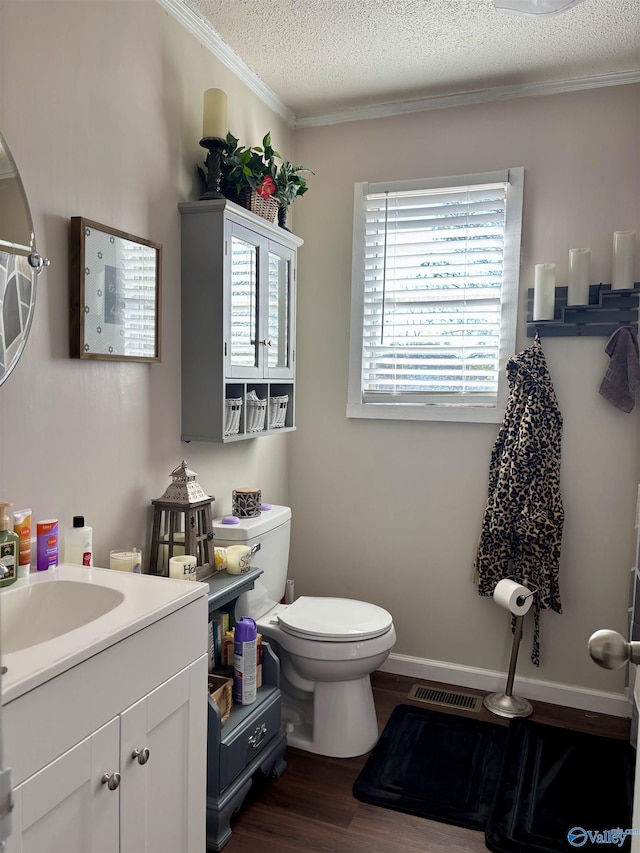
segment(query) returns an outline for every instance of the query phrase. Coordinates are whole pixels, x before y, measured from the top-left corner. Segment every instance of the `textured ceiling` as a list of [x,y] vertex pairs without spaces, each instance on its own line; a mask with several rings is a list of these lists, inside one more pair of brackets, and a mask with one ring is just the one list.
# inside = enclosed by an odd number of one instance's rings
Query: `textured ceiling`
[[495,10],[492,0],[184,0],[185,5],[208,23],[220,37],[298,117],[414,99],[457,94],[486,88],[546,83],[640,69],[640,0],[588,0],[554,17],[527,18]]

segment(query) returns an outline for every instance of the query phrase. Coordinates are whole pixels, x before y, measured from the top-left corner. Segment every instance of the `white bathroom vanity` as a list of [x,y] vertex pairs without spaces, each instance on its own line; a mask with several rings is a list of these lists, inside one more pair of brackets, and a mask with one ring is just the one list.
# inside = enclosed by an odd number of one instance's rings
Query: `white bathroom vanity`
[[2,677],[2,718],[5,753],[4,764],[12,769],[14,806],[6,853],[139,853],[146,850],[156,853],[202,853],[205,849],[205,817],[207,738],[207,585],[99,569],[63,565],[19,581],[0,594],[0,612],[2,665],[7,668]]

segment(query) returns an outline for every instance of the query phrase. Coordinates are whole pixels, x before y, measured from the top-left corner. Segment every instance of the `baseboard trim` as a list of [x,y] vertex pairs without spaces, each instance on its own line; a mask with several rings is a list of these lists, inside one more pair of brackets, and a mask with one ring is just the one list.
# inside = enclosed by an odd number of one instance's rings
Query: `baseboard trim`
[[[631,701],[627,693],[609,693],[535,679],[523,678],[515,676],[513,693],[529,699],[588,711],[622,717],[631,717]],[[504,691],[506,684],[506,673],[396,654],[391,654],[380,670],[385,672],[490,692]]]

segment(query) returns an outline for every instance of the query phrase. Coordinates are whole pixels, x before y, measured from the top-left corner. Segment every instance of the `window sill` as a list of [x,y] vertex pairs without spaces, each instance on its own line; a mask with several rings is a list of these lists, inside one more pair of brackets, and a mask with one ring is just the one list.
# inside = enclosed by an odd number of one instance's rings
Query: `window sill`
[[441,405],[415,404],[411,405],[401,404],[377,404],[347,403],[346,418],[356,418],[390,420],[432,421],[480,423],[502,423],[504,412],[504,406],[500,407],[491,405]]

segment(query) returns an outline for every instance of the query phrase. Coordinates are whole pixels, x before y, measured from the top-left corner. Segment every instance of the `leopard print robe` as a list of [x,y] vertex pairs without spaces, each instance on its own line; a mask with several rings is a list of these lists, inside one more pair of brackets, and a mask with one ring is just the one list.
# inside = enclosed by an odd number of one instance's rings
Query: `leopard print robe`
[[490,462],[488,496],[475,564],[479,595],[490,596],[500,578],[510,577],[539,590],[534,596],[534,634],[531,660],[538,667],[540,658],[540,610],[547,609],[562,613],[558,577],[564,514],[559,482],[562,418],[538,335],[532,345],[509,360],[507,367],[509,394],[504,420],[493,448]]

